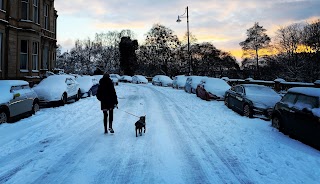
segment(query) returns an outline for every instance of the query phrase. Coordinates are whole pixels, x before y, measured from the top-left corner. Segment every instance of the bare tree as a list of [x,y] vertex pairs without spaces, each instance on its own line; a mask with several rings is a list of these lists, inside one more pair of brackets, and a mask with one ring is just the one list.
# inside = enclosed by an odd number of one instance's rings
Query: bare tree
[[264,26],[259,26],[259,24],[260,23],[256,22],[253,27],[249,28],[247,31],[247,37],[245,41],[239,43],[242,48],[242,49],[244,52],[243,56],[246,57],[251,56],[249,57],[257,59],[256,60],[257,74],[258,78],[260,76],[259,65],[259,50],[268,47],[271,40],[269,36],[265,33],[266,31],[267,30],[262,27]]

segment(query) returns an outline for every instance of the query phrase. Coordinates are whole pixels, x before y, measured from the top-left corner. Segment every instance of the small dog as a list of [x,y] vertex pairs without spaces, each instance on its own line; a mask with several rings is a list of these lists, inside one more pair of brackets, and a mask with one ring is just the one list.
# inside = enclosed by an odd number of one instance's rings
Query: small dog
[[142,128],[144,128],[144,134],[146,130],[146,123],[145,119],[146,121],[146,116],[140,116],[139,120],[135,123],[136,138],[139,130],[139,135],[142,136]]

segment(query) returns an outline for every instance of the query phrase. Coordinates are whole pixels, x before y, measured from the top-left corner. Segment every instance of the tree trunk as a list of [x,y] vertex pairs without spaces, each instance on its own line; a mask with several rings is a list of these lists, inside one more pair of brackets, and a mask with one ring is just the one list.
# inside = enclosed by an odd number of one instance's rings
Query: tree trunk
[[256,48],[255,52],[256,50],[256,57],[257,71],[257,76],[259,79],[260,75],[259,66],[259,62],[258,49]]

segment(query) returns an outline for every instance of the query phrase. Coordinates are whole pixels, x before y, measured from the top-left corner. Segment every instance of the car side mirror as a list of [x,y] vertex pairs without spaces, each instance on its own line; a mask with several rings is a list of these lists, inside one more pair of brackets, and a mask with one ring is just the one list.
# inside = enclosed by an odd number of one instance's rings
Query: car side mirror
[[15,95],[14,93],[14,99],[21,96],[20,93],[16,93]]

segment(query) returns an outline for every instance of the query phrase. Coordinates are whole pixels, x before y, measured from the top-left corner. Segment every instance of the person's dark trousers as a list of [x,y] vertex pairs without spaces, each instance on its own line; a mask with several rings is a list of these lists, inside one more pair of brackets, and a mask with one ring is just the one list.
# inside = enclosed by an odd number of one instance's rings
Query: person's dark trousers
[[107,125],[108,123],[107,118],[108,120],[108,111],[109,113],[109,128],[113,129],[112,128],[113,116],[113,109],[107,111],[103,111],[104,115],[104,123],[105,131],[106,133],[108,129]]

